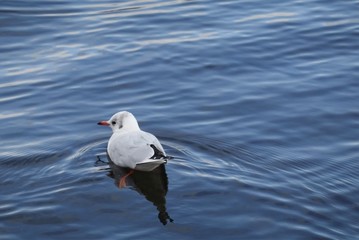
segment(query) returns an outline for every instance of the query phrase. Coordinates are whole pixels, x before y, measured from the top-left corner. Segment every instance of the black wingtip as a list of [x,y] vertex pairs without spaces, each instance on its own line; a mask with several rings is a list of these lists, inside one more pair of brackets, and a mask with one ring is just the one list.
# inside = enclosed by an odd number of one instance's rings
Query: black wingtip
[[154,155],[150,158],[153,159],[167,159],[165,160],[169,159],[167,157],[169,156],[165,156],[163,152],[156,148],[154,144],[151,144],[150,146],[154,151]]

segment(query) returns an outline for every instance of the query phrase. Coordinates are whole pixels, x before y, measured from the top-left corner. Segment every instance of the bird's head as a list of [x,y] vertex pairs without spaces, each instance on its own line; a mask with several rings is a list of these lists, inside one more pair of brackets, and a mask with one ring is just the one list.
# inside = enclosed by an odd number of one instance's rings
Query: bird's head
[[139,130],[139,127],[136,119],[133,115],[132,113],[126,111],[122,111],[115,114],[107,121],[102,121],[98,122],[98,125],[109,126],[113,131],[114,132],[122,130],[128,131],[135,130]]

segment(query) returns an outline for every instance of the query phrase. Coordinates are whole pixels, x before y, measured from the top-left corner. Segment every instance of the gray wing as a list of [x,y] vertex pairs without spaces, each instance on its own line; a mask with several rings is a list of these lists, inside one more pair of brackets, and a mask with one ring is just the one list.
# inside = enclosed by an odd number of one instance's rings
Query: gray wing
[[150,159],[154,154],[154,149],[150,146],[151,144],[155,145],[157,149],[164,152],[163,148],[157,139],[151,134],[141,131],[136,132],[132,132],[121,134],[113,134],[109,142],[108,147],[108,153],[112,161],[117,165],[145,171],[150,171],[159,165],[165,162],[165,160],[159,159]]
[[147,132],[142,131],[143,135],[146,136],[147,141],[154,145],[159,151],[161,151],[164,156],[166,156],[166,154],[161,144],[157,138],[153,135]]

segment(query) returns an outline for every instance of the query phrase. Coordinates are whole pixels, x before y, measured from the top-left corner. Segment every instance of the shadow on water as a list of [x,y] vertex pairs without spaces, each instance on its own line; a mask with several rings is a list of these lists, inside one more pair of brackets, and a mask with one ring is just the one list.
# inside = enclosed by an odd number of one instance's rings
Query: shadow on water
[[164,164],[161,165],[149,172],[140,171],[136,170],[132,174],[128,175],[132,169],[120,167],[116,165],[108,158],[108,163],[110,167],[107,175],[115,180],[114,183],[121,191],[120,182],[121,179],[126,176],[126,186],[136,191],[141,195],[142,195],[156,207],[158,211],[158,218],[161,223],[165,225],[169,222],[173,222],[173,219],[169,215],[166,208],[166,195],[168,191],[168,179],[165,166]]

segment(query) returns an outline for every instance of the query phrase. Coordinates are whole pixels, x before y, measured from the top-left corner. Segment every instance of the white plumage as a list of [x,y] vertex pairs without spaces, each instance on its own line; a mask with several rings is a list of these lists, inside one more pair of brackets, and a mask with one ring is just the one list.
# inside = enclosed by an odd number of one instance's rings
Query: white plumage
[[140,129],[136,119],[130,112],[124,111],[115,114],[107,121],[102,121],[97,124],[101,125],[110,126],[114,132],[108,142],[107,151],[110,158],[116,165],[133,169],[144,171],[151,171],[161,164],[165,163],[167,161],[167,157],[163,148],[157,138],[153,135]]

